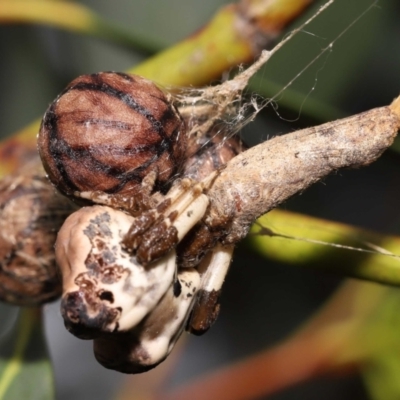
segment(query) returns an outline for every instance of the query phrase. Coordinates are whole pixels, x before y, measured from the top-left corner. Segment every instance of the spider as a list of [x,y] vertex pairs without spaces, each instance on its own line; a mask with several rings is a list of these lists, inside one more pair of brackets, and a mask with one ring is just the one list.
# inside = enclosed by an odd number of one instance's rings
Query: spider
[[[227,140],[214,133],[207,141],[203,137],[192,150],[193,154],[185,165],[183,177],[176,180],[165,195],[153,191],[156,174],[152,173],[143,180],[141,193],[149,208],[139,213],[129,213],[129,207],[137,208],[130,197],[110,194],[98,191],[75,193],[81,198],[99,205],[82,208],[69,217],[59,232],[56,247],[56,258],[63,273],[63,292],[61,309],[67,329],[76,336],[85,339],[94,339],[94,349],[97,360],[106,367],[129,373],[142,372],[154,367],[166,358],[184,329],[194,334],[204,334],[218,317],[220,291],[232,257],[233,245],[223,246],[219,240],[220,231],[212,232],[208,235],[201,234],[204,229],[203,218],[206,214],[209,202],[206,192],[225,163],[243,149],[236,137]],[[189,241],[192,249],[188,253],[185,241]],[[206,249],[199,256],[199,247]]]
[[[131,359],[132,372],[155,365],[165,358],[171,348],[170,344],[159,349],[159,340],[165,333],[168,343],[174,343],[183,328],[197,334],[204,333],[216,319],[219,309],[219,293],[230,262],[233,246],[223,246],[220,240],[230,224],[229,218],[220,218],[218,229],[209,227],[204,221],[209,205],[207,192],[225,164],[241,151],[241,146],[219,129],[226,113],[234,112],[231,102],[237,97],[239,84],[231,95],[222,94],[224,99],[210,118],[209,112],[214,106],[214,97],[207,92],[203,99],[178,109],[175,102],[152,82],[138,76],[115,72],[104,72],[79,77],[72,81],[49,107],[44,116],[38,138],[40,156],[49,178],[59,191],[77,202],[97,205],[82,208],[67,219],[59,232],[56,244],[56,259],[63,276],[63,290],[61,310],[67,329],[79,338],[113,341],[114,336],[128,335],[130,344],[147,345],[138,352],[148,356]],[[152,329],[146,323],[160,307],[175,310],[158,328],[152,340],[143,339]]]

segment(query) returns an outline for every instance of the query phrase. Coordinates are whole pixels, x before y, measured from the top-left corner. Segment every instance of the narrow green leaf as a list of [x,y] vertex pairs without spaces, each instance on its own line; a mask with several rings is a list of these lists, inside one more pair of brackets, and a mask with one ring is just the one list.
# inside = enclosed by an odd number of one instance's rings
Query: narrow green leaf
[[42,328],[41,313],[41,309],[31,308],[22,308],[17,321],[14,327],[3,339],[0,346],[0,400],[50,400],[55,398],[54,392],[53,375],[51,364],[48,355]]
[[396,288],[385,288],[381,300],[378,304],[375,312],[362,327],[357,336],[353,341],[351,348],[348,352],[351,358],[353,351],[357,358],[362,360],[361,365],[361,373],[371,400],[395,400],[400,399],[400,382],[399,378],[400,374],[400,338],[399,334],[400,324],[400,316],[399,312],[400,302],[400,291]]
[[275,209],[257,220],[252,229],[248,241],[252,248],[265,257],[296,266],[334,272],[343,276],[350,277],[397,286],[400,286],[400,237],[396,236],[386,235],[344,224],[282,210]]
[[375,362],[368,365],[368,367],[364,368],[362,374],[369,394],[372,400],[398,400],[400,397],[400,382],[399,378],[400,370],[400,359],[398,353],[393,351],[393,349],[389,349],[386,353],[381,355],[380,359],[375,360]]
[[30,1],[19,0],[21,1],[0,2],[0,24],[6,24],[27,23],[42,24],[74,32],[88,35],[107,40],[120,45],[135,49],[146,54],[152,53],[159,50],[161,46],[153,41],[143,36],[124,29],[107,21],[88,8],[80,4],[69,2],[51,2],[42,0]]
[[[277,101],[280,107],[284,107],[289,110],[297,112],[301,112],[301,114],[322,122],[330,121],[346,117],[346,115],[340,110],[332,106],[301,92],[289,87],[284,89],[284,94],[279,95],[279,101]],[[260,74],[253,77],[250,82],[247,89],[250,93],[254,92],[260,95],[264,98],[268,99],[273,97],[282,90],[283,85],[277,83]]]

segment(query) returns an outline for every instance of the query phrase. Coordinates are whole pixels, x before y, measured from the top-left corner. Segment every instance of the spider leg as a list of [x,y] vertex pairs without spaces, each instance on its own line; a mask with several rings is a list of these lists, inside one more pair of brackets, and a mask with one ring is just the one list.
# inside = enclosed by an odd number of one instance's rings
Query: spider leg
[[123,243],[126,249],[136,255],[137,260],[144,265],[146,265],[162,256],[172,249],[178,244],[194,225],[198,223],[203,217],[207,209],[209,202],[208,198],[203,192],[215,178],[216,172],[199,183],[187,178],[178,181],[170,190],[162,201],[153,209],[143,213],[134,221],[130,229],[124,238]]
[[201,275],[200,288],[196,296],[196,299],[187,325],[186,330],[193,334],[200,335],[204,334],[212,325],[218,316],[220,308],[219,300],[222,286],[229,268],[234,247],[233,245],[224,246],[219,242],[214,248],[202,261],[197,269]]
[[74,192],[74,196],[79,199],[88,200],[93,203],[101,205],[105,205],[117,209],[122,209],[128,211],[131,215],[135,215],[152,208],[156,205],[156,197],[151,195],[157,178],[157,171],[152,171],[143,178],[140,188],[140,191],[132,194],[108,193],[99,190]]

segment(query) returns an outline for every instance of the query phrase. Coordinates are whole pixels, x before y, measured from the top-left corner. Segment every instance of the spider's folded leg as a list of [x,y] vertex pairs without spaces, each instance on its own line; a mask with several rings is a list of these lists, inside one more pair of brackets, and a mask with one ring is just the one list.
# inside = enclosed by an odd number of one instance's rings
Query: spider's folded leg
[[127,250],[134,253],[139,263],[146,265],[156,260],[164,255],[177,246],[177,245],[184,237],[203,217],[207,209],[209,203],[209,199],[203,192],[212,182],[217,174],[216,171],[200,183],[187,178],[177,181],[166,195],[155,208],[143,213],[135,219],[128,232],[124,237],[123,244]]
[[194,305],[187,325],[185,330],[197,335],[201,335],[209,329],[215,321],[218,316],[220,308],[219,300],[222,286],[229,268],[234,247],[233,245],[224,246],[218,243],[213,249],[202,261],[197,269],[201,275],[200,287],[196,297]]

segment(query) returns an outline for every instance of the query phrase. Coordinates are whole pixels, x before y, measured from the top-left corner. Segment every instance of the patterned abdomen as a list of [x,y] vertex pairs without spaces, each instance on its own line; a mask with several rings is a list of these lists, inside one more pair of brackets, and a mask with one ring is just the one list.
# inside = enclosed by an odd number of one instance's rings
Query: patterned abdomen
[[122,73],[106,72],[82,76],[72,81],[50,106],[45,114],[39,134],[39,150],[43,163],[51,181],[62,192],[67,195],[83,191],[101,191],[112,194],[116,193],[134,195],[139,191],[142,179],[150,172],[155,171],[157,175],[155,189],[161,189],[180,168],[186,147],[184,123],[176,109],[168,100],[163,92],[152,82],[140,77]]

